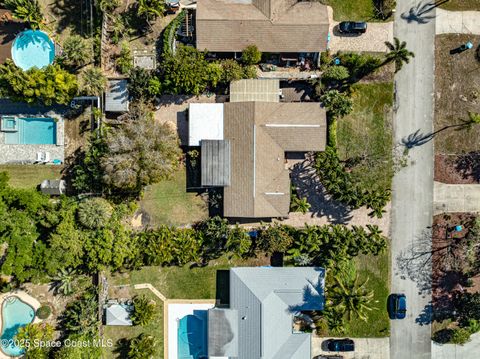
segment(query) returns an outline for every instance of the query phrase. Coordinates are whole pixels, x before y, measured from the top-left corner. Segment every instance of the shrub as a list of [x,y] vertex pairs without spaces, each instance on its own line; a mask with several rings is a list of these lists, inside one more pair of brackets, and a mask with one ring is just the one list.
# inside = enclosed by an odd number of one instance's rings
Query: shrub
[[129,94],[133,100],[140,101],[144,101],[149,102],[154,100],[156,93],[156,87],[152,87],[152,82],[155,78],[154,74],[150,71],[143,69],[144,68],[135,67],[130,71],[129,76],[129,81],[128,86]]
[[244,71],[242,67],[236,60],[232,59],[226,59],[221,62],[222,70],[222,82],[227,83],[227,84],[233,81],[239,80],[243,78],[244,76]]
[[134,325],[143,325],[141,326],[148,325],[152,321],[155,314],[156,306],[156,302],[149,300],[144,296],[136,296],[133,300],[133,305],[134,309],[130,316]]
[[244,69],[244,78],[249,79],[254,79],[258,77],[257,72],[257,67],[253,65],[249,65],[251,66],[245,66]]
[[102,198],[92,198],[84,201],[78,206],[78,219],[81,224],[85,227],[91,229],[96,229],[105,227],[108,223],[112,214],[113,209],[109,202]]
[[356,81],[369,74],[376,70],[382,63],[382,59],[379,57],[366,54],[353,53],[347,52],[349,53],[338,53],[337,56],[343,66],[347,68],[353,81]]
[[342,117],[347,115],[352,112],[353,108],[353,102],[350,97],[344,93],[341,93],[337,90],[331,90],[323,94],[320,98],[327,110],[332,117]]
[[121,50],[119,56],[116,60],[116,65],[121,74],[125,74],[129,72],[133,67],[133,58],[128,42],[124,41],[121,46]]
[[350,74],[347,68],[343,66],[330,66],[323,72],[322,76],[322,80],[328,82],[326,83],[337,81],[341,81],[345,80],[349,78]]
[[42,306],[38,308],[36,312],[36,316],[40,319],[46,319],[50,316],[51,312],[51,308],[47,305],[42,305]]
[[258,239],[258,248],[268,254],[283,253],[287,251],[290,247],[293,242],[293,239],[289,232],[291,230],[289,227],[276,224],[276,225],[269,226],[261,230]]
[[466,328],[456,328],[452,330],[452,335],[450,339],[450,343],[463,345],[463,344],[467,343],[470,339],[470,331]]
[[244,64],[249,65],[253,65],[257,64],[261,61],[262,55],[262,53],[257,49],[259,48],[255,45],[249,45],[243,50],[242,55],[242,60]]
[[77,35],[72,35],[66,39],[63,45],[62,64],[72,67],[79,67],[84,66],[89,63],[93,60],[93,55],[91,47],[89,47],[87,43],[81,36]]

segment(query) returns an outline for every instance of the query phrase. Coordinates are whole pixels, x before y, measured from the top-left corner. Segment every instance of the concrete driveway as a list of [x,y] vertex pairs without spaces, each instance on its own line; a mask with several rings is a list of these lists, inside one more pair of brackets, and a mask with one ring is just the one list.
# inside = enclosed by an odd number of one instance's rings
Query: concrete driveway
[[352,35],[340,34],[338,31],[338,24],[340,23],[333,20],[333,11],[331,7],[328,7],[329,15],[329,21],[330,25],[329,29],[330,37],[329,49],[334,53],[340,51],[363,52],[386,52],[387,48],[385,45],[385,41],[393,42],[393,22],[381,23],[368,23],[367,32],[361,35]]
[[434,187],[434,213],[437,214],[447,212],[480,212],[480,184],[446,184],[438,182],[435,182]]
[[480,35],[480,11],[448,11],[440,9],[436,9],[436,33],[439,34],[452,33],[475,34]]
[[[323,350],[322,345],[326,340],[332,338],[324,338],[312,335],[311,344],[312,342],[312,357],[319,355],[340,355],[347,359],[389,359],[389,338],[353,338],[355,345],[355,352],[349,352],[335,353]],[[325,347],[326,343],[323,346]]]
[[480,355],[480,333],[475,333],[477,334],[472,335],[470,341],[464,345],[460,345],[448,344],[440,345],[432,342],[432,359],[478,359]]

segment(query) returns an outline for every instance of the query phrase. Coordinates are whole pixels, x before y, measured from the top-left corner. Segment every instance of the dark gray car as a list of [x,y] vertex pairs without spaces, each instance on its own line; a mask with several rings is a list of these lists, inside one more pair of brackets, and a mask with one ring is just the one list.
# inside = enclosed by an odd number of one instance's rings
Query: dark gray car
[[367,24],[366,22],[362,22],[344,21],[339,24],[338,28],[341,33],[360,34],[365,33],[367,30]]

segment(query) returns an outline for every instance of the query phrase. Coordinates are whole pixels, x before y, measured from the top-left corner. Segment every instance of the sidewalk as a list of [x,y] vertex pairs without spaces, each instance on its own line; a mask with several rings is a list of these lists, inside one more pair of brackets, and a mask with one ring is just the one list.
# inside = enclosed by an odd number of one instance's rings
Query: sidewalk
[[446,212],[480,212],[480,184],[446,184],[438,182],[434,182],[434,214],[438,214]]
[[454,33],[471,34],[480,35],[480,11],[448,11],[437,8],[436,11],[437,16],[436,21],[436,34]]
[[480,333],[476,333],[471,336],[471,341],[463,345],[446,344],[442,345],[437,344],[432,341],[432,359],[476,359],[479,357],[480,349]]

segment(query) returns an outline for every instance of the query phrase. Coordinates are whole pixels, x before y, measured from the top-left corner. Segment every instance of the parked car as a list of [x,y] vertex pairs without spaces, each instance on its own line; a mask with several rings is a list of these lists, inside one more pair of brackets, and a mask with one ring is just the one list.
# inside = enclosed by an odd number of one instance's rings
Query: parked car
[[338,28],[341,33],[360,34],[365,33],[367,30],[367,24],[368,23],[364,22],[344,21],[339,24]]
[[327,345],[327,347],[329,351],[338,352],[345,352],[354,351],[355,347],[354,342],[352,339],[345,338],[347,339],[334,339],[328,340]]
[[388,299],[388,308],[390,319],[404,319],[406,316],[406,296],[403,294],[391,294]]

